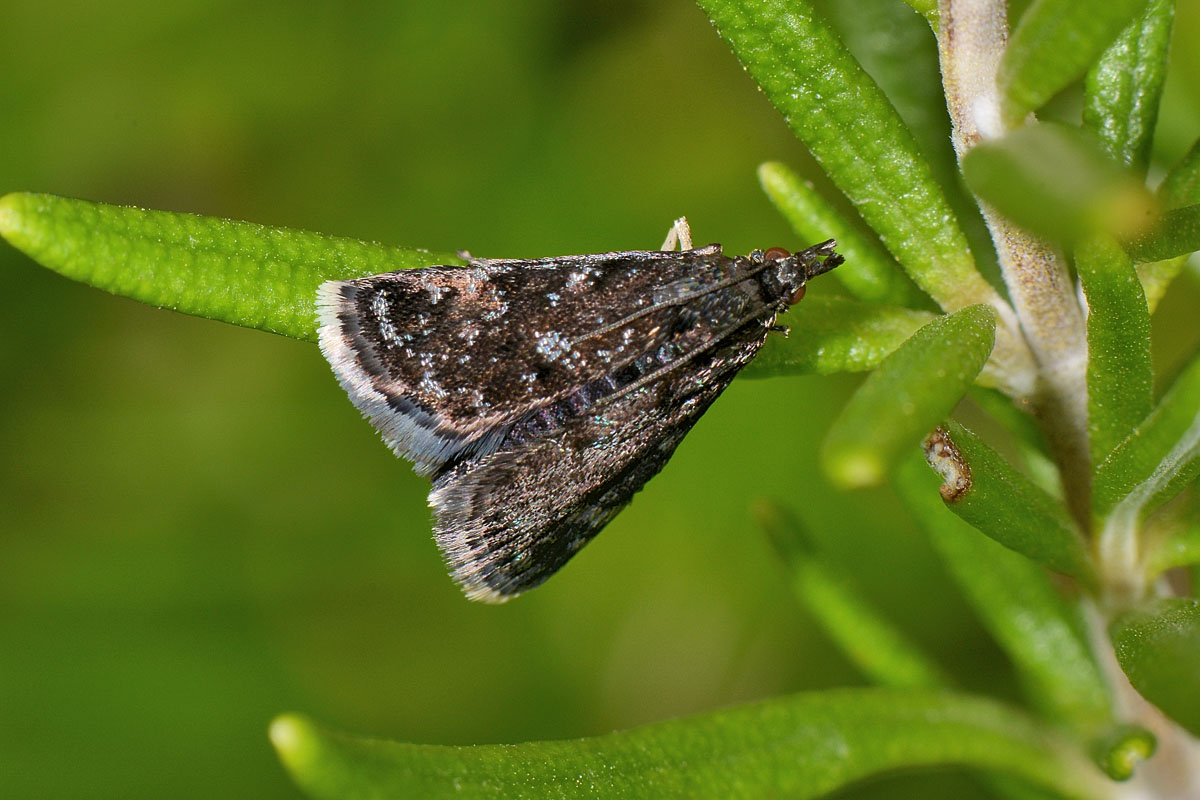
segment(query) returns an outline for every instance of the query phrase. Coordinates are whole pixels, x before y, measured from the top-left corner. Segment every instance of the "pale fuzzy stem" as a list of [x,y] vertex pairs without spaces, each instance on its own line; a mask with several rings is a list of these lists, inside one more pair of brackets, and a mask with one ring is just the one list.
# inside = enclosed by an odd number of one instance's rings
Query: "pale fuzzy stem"
[[[1062,259],[1048,246],[1013,226],[986,204],[979,204],[991,233],[1015,313],[1038,367],[1032,401],[1056,452],[1073,513],[1085,524],[1089,518],[1090,474],[1086,381],[1087,349],[1084,319]],[[1007,12],[1005,0],[939,0],[939,52],[948,107],[953,125],[953,143],[960,159],[978,142],[1005,134],[995,78],[1007,37]]]

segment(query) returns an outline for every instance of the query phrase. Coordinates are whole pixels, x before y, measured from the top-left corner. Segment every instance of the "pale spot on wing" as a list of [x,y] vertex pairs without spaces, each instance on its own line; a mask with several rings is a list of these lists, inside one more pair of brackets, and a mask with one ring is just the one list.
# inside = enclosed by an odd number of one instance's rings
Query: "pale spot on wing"
[[560,331],[551,331],[538,336],[536,346],[537,353],[552,361],[557,360],[562,356],[567,353],[570,348],[570,339]]
[[417,388],[421,391],[429,395],[442,399],[448,396],[449,394],[436,379],[433,378],[431,374],[425,373],[419,383]]
[[590,274],[586,271],[571,271],[568,275],[565,285],[566,289],[573,292],[578,292],[586,290],[590,282]]

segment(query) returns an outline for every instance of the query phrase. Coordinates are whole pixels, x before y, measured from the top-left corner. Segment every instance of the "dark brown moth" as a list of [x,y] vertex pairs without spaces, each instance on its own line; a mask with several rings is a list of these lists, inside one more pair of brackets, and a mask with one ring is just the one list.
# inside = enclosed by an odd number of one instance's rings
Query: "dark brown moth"
[[500,603],[543,582],[598,533],[664,465],[688,430],[764,343],[779,313],[802,298],[807,280],[842,263],[832,239],[791,255],[780,247],[731,258],[716,244],[692,249],[685,220],[679,220],[659,251],[632,251],[527,260],[468,259],[470,265],[430,267],[324,284],[319,291],[321,349],[347,394],[395,453],[412,461],[420,474],[431,476],[435,536],[453,577],[471,599]]

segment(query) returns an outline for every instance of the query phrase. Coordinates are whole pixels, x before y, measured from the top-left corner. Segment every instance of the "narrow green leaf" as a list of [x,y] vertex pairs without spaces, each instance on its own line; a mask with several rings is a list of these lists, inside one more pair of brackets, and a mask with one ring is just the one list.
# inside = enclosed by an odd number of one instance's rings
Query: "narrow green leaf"
[[995,318],[989,306],[977,305],[931,321],[886,358],[858,389],[829,430],[822,449],[822,464],[833,480],[844,486],[865,486],[880,483],[908,449],[914,446],[955,407],[987,360],[995,342]]
[[901,305],[918,305],[925,299],[890,256],[849,222],[809,184],[783,164],[768,161],[759,167],[758,174],[765,192],[803,242],[812,243],[834,238],[845,261],[833,274],[860,300]]
[[1036,110],[1066,86],[1083,75],[1085,71],[1146,5],[1146,0],[1034,0],[1019,21],[1008,43],[998,72],[997,81],[1002,97],[1002,113],[1009,125],[1014,127],[1022,123],[1029,112]]
[[880,685],[896,688],[945,688],[951,683],[941,669],[901,632],[868,604],[852,586],[851,581],[818,552],[810,536],[789,511],[776,502],[764,501],[756,509],[756,517],[778,552],[788,571],[791,587],[802,604],[808,608],[826,633],[867,678]]
[[1108,691],[1101,672],[1088,645],[1078,613],[1067,604],[1051,583],[1047,572],[1036,563],[989,538],[946,509],[938,496],[938,481],[923,461],[914,458],[906,462],[896,476],[895,487],[925,530],[967,598],[997,642],[1008,653],[1029,696],[1039,708],[1089,738],[1110,729],[1112,719]]
[[1095,142],[1078,130],[1057,124],[1043,123],[1023,127],[998,140],[985,141],[972,149],[963,159],[963,174],[969,186],[981,197],[1022,228],[1055,241],[1071,243],[1093,232],[1109,233],[1123,239],[1135,236],[1150,227],[1156,204],[1144,185],[1106,156]]
[[1052,497],[1061,500],[1064,494],[1059,468],[1049,455],[1050,449],[1043,432],[1027,409],[1023,410],[1014,404],[1013,400],[997,390],[984,387],[977,384],[969,392],[969,397],[1007,430],[1013,438],[1013,444],[1020,459],[1019,469],[1041,490]]
[[1083,115],[1084,123],[1096,133],[1108,154],[1140,175],[1145,176],[1165,76],[1174,10],[1174,0],[1152,0],[1140,15],[1121,33],[1089,71],[1086,76]]
[[1177,494],[1200,474],[1200,358],[1196,358],[1180,375],[1152,413],[1098,467],[1094,483],[1093,508],[1101,517],[1110,515],[1120,506],[1120,514],[1131,526],[1163,502]]
[[1193,598],[1166,598],[1127,613],[1113,622],[1110,631],[1118,660],[1135,688],[1170,717],[1195,735],[1200,735],[1200,600]]
[[[862,67],[878,84],[915,140],[967,238],[978,268],[993,286],[1001,285],[994,245],[976,199],[961,180],[959,161],[951,136],[952,129],[942,77],[937,38],[937,3],[930,0],[926,8],[931,14],[923,18],[894,0],[810,0],[813,6],[831,26]],[[924,297],[925,303],[932,308],[929,297]]]
[[[1169,210],[1200,203],[1200,140],[1198,140],[1184,157],[1168,173],[1160,185],[1157,194],[1162,206]],[[1149,308],[1153,312],[1167,288],[1183,268],[1187,260],[1186,256],[1161,261],[1137,264],[1136,268],[1145,290]]]
[[1135,264],[1135,270],[1143,287],[1149,311],[1153,314],[1169,286],[1186,264],[1187,257],[1178,257],[1162,261]]
[[904,1],[925,18],[936,32],[938,28],[939,13],[936,0],[906,0]]
[[1183,158],[1171,168],[1158,189],[1158,194],[1165,207],[1170,209],[1200,203],[1200,139],[1198,139]]
[[826,295],[809,295],[780,320],[792,328],[787,336],[773,335],[742,374],[753,377],[814,373],[819,374],[866,371],[874,368],[890,353],[933,317],[931,313],[892,306],[862,303],[845,298]]
[[1157,575],[1167,570],[1184,566],[1200,565],[1200,520],[1192,519],[1178,529],[1171,531],[1151,553],[1149,564],[1150,575]]
[[1186,255],[1200,249],[1200,203],[1171,210],[1162,215],[1150,229],[1126,242],[1125,247],[1130,256],[1140,262],[1155,262]]
[[970,391],[971,398],[985,411],[1005,427],[1017,440],[1020,445],[1037,450],[1044,454],[1049,452],[1049,446],[1042,430],[1034,419],[1028,406],[1023,405],[1019,407],[1012,399],[998,390],[975,385]]
[[815,798],[865,777],[900,768],[950,764],[1011,773],[1027,781],[1079,800],[1105,796],[1107,782],[1083,755],[1028,718],[992,701],[948,693],[913,690],[853,689],[804,694],[587,739],[460,747],[401,744],[324,731],[304,717],[289,715],[274,720],[270,736],[287,770],[306,793],[319,800],[390,797],[524,800],[585,796],[595,798]]
[[723,38],[843,194],[849,199],[909,275],[944,309],[953,310],[976,302],[999,302],[998,296],[977,271],[965,237],[916,142],[876,83],[869,77],[830,28],[804,0],[698,0]]
[[1089,308],[1087,320],[1088,355],[1088,420],[1093,464],[1098,464],[1146,418],[1152,409],[1153,376],[1151,362],[1150,315],[1142,286],[1128,256],[1114,241],[1102,235],[1084,240],[1076,251],[1076,266]]
[[948,421],[927,438],[925,446],[926,460],[944,480],[939,492],[947,507],[977,530],[1004,546],[1055,570],[1092,583],[1092,569],[1082,535],[1061,502],[1052,497],[1019,472],[974,434],[953,421]]
[[453,256],[368,243],[309,232],[201,216],[116,206],[42,194],[14,193],[0,198],[0,235],[42,265],[75,280],[155,306],[316,342],[316,295],[318,286],[327,279],[345,279],[400,269],[462,262]]

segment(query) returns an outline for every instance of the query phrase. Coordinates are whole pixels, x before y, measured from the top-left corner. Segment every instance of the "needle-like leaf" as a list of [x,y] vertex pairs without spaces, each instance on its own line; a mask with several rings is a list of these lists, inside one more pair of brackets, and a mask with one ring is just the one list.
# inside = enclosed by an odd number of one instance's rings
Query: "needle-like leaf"
[[849,689],[799,695],[587,739],[460,747],[400,744],[323,731],[304,717],[284,716],[272,723],[271,738],[285,766],[304,791],[317,800],[392,797],[525,800],[568,797],[733,799],[770,797],[816,798],[869,776],[901,768],[953,764],[1009,773],[1068,798],[1091,800],[1104,794],[1106,781],[1082,754],[1024,716],[994,702],[956,694],[915,690]]
[[985,363],[995,342],[995,318],[989,306],[977,305],[934,320],[922,328],[882,362],[879,368],[862,384],[830,428],[822,449],[822,461],[829,476],[843,486],[865,486],[880,483],[909,448],[915,447],[933,427],[953,410]]
[[1095,132],[1108,153],[1118,161],[1144,176],[1149,160],[1150,151],[1166,69],[1175,4],[1174,0],[1153,0],[1104,52],[1086,76],[1083,115],[1085,125]]
[[1121,515],[1132,525],[1150,511],[1188,486],[1200,471],[1200,358],[1197,358],[1181,373],[1153,411],[1099,466],[1096,473],[1093,505],[1098,516],[1107,516],[1120,506]]
[[1167,598],[1131,611],[1114,621],[1110,629],[1118,660],[1134,687],[1173,719],[1196,735],[1200,735],[1200,600],[1193,598]]
[[982,142],[963,158],[963,174],[973,191],[1018,225],[1033,233],[1058,242],[1071,243],[1096,231],[1128,239],[1148,229],[1157,206],[1147,189],[1132,174],[1116,165],[1089,136],[1067,126],[1044,123],[1022,127],[1001,139]]
[[947,507],[978,530],[999,543],[1052,569],[1092,582],[1092,570],[1082,536],[1061,503],[1020,473],[974,434],[950,420],[926,439],[926,460],[942,477],[941,496]]
[[932,661],[894,625],[885,619],[859,595],[848,576],[842,574],[818,551],[809,534],[788,510],[778,503],[763,501],[756,509],[756,517],[784,562],[793,591],[820,624],[826,633],[867,678],[880,685],[897,688],[946,688],[951,683],[939,667]]
[[1143,289],[1130,259],[1118,245],[1106,236],[1098,235],[1084,241],[1076,250],[1076,266],[1088,304],[1088,420],[1093,464],[1098,464],[1151,412],[1153,380],[1151,363],[1150,316]]
[[324,280],[350,278],[407,268],[461,263],[457,256],[400,248],[309,232],[201,216],[102,204],[44,194],[13,193],[0,198],[0,235],[39,263],[72,279],[155,306],[316,342],[316,293]]
[[856,372],[874,369],[887,356],[935,316],[928,312],[871,303],[861,303],[845,298],[827,295],[810,295],[779,320],[793,329],[787,336],[771,336],[760,352],[744,371],[743,375],[757,377],[793,374]]
[[997,78],[1003,99],[1003,113],[1010,126],[1019,125],[1029,112],[1036,110],[1057,93],[1082,75],[1089,66],[1133,20],[1146,4],[1146,0],[1034,0],[1019,21],[1008,43]]
[[1089,647],[1079,615],[1067,605],[1042,566],[987,537],[945,508],[938,496],[938,481],[921,459],[908,460],[896,476],[896,489],[928,534],[963,592],[995,639],[1010,656],[1031,699],[1043,710],[1088,737],[1103,735],[1113,723],[1107,687]]
[[997,294],[977,271],[965,237],[914,138],[877,84],[871,79],[807,0],[698,0],[723,38],[843,194],[849,199],[914,281],[944,309],[953,310],[978,302],[1001,303]]

